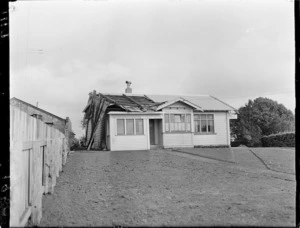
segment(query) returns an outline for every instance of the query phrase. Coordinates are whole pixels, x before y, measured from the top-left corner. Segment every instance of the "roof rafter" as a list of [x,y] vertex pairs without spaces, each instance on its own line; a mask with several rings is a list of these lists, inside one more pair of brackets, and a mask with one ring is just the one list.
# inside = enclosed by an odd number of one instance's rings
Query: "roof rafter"
[[131,101],[139,106],[142,110],[142,111],[146,111],[145,107],[133,99],[124,94],[122,95]]

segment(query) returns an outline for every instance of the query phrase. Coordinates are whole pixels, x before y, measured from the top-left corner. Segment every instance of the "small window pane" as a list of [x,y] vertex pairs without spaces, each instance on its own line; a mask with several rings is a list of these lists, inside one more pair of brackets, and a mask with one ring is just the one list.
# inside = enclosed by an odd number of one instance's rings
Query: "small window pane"
[[213,120],[213,115],[212,114],[208,114],[207,117],[208,120]]
[[125,133],[125,128],[124,119],[117,119],[117,135],[124,135]]
[[170,131],[174,131],[174,123],[170,123]]
[[165,114],[165,123],[169,123],[169,115],[167,114]]
[[194,120],[200,120],[200,115],[199,114],[195,114],[194,116]]
[[143,119],[136,119],[136,134],[138,135],[142,135],[144,133],[143,124]]
[[213,120],[209,120],[208,123],[208,132],[213,133],[214,133],[214,124]]
[[206,120],[201,120],[201,132],[206,133],[207,131],[207,127]]
[[181,125],[181,129],[179,130],[184,131],[185,131],[185,123],[184,122],[179,125]]
[[202,120],[206,120],[206,114],[200,114],[200,119]]
[[126,122],[126,134],[129,135],[133,135],[134,133],[134,120],[132,119],[127,119]]
[[170,123],[174,123],[175,121],[175,119],[174,114],[170,114]]
[[186,122],[189,123],[191,122],[191,116],[192,115],[188,114],[186,116]]
[[170,131],[169,126],[169,124],[167,122],[165,125],[165,131]]
[[181,121],[181,115],[176,114],[175,116],[174,114],[175,123],[180,123]]
[[197,121],[194,121],[195,128],[195,132],[200,132],[200,121],[196,120]]
[[179,122],[184,123],[185,121],[185,115],[183,113],[181,116],[181,121]]
[[186,131],[191,131],[191,125],[192,124],[188,123],[186,125]]

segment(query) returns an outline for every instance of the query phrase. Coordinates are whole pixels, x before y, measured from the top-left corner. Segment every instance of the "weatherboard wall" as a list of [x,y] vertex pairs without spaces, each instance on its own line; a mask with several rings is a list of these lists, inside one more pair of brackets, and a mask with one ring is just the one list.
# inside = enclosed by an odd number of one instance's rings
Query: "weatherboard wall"
[[[230,132],[228,128],[228,122],[227,113],[225,112],[205,112],[205,114],[213,114],[214,116],[214,129],[215,129],[214,133],[210,134],[196,134],[198,133],[193,134],[193,142],[194,146],[201,146],[228,145],[231,143],[228,141]],[[194,131],[194,126],[193,129]]]
[[[149,119],[160,119],[163,117],[160,115],[148,115],[140,114],[142,115],[136,114],[128,114],[124,113],[126,114],[111,114],[109,115],[110,143],[110,150],[112,151],[135,150],[146,150],[150,149],[149,126]],[[144,132],[143,135],[117,135],[117,119],[143,119],[144,128]]]
[[[167,132],[165,131],[165,127],[163,127],[163,144],[164,148],[179,147],[193,147],[193,132]],[[165,114],[190,114],[191,116],[191,129],[193,129],[193,109],[189,106],[181,102],[177,102],[175,103],[170,105],[162,110]],[[163,121],[163,126],[165,126],[165,121]]]

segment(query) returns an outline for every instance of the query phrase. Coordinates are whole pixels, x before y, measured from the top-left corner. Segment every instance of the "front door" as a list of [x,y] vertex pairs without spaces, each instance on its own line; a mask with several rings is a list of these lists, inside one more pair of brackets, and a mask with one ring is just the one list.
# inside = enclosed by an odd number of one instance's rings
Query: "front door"
[[154,119],[149,119],[149,124],[150,138],[150,145],[155,145],[155,130],[154,123]]

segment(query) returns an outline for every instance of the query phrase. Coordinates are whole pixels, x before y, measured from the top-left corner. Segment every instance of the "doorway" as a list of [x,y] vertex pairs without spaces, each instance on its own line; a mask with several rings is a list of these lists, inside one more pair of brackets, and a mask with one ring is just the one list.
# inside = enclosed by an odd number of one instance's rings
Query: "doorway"
[[163,145],[162,134],[162,119],[149,119],[149,130],[150,144],[150,148],[158,147]]

